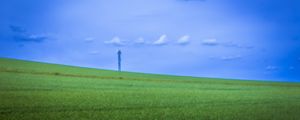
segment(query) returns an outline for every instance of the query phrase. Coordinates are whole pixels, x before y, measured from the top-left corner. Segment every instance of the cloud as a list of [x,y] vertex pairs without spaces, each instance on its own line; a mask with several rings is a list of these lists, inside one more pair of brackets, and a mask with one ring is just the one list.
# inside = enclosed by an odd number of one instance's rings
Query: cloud
[[159,39],[153,42],[153,45],[163,45],[167,44],[167,35],[163,34],[165,35],[161,35]]
[[100,52],[96,50],[94,51],[90,51],[89,54],[91,55],[95,55],[100,53]]
[[33,34],[31,35],[15,35],[14,37],[15,41],[20,42],[42,42],[47,39],[48,39],[48,37],[44,35]]
[[243,57],[240,55],[234,55],[232,56],[222,56],[220,59],[224,61],[228,61],[240,59]]
[[13,37],[16,42],[42,42],[47,39],[48,39],[48,36],[45,34],[31,34],[26,31],[27,30],[19,26],[10,25],[10,28],[13,33],[14,31],[14,35]]
[[226,42],[228,43],[223,43],[221,44],[225,47],[230,47],[239,48],[250,49],[255,48],[253,46],[245,45],[238,44],[231,42]]
[[146,44],[146,42],[143,37],[139,37],[135,42],[137,44]]
[[202,44],[205,45],[211,46],[215,46],[219,44],[216,39],[204,39],[206,40],[202,40]]
[[269,65],[268,67],[267,65],[265,69],[268,71],[274,71],[278,69],[278,67],[276,66]]
[[290,66],[289,69],[290,70],[295,70],[295,67],[294,66]]
[[216,60],[229,61],[238,60],[244,58],[240,55],[231,55],[227,56],[220,56],[222,57],[218,56],[211,56],[208,58]]
[[16,33],[25,33],[27,31],[25,29],[19,26],[11,25],[9,26],[12,31]]
[[121,39],[117,36],[116,36],[111,39],[113,40],[103,42],[106,44],[111,44],[117,46],[124,46],[125,44],[125,43],[121,41]]
[[207,0],[179,0],[177,1],[182,1],[189,2],[194,1],[205,2]]
[[189,35],[185,35],[181,37],[177,40],[177,44],[182,45],[186,45],[190,42],[189,38],[190,40],[190,36]]
[[212,46],[220,45],[224,47],[240,48],[243,49],[250,49],[254,48],[253,46],[249,45],[245,45],[239,44],[232,42],[222,42],[224,43],[219,42],[215,39],[204,39],[206,40],[202,40],[202,43],[203,45]]
[[94,42],[95,38],[93,37],[88,37],[84,39],[84,42],[89,43]]

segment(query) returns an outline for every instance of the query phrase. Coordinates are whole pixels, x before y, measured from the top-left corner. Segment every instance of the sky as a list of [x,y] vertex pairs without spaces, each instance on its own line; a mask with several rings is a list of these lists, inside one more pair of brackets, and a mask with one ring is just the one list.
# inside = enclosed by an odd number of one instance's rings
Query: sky
[[63,0],[28,0],[24,1],[16,0],[1,0],[0,5],[0,57],[78,66],[104,69],[117,70],[117,49],[122,50],[122,70],[127,71],[149,73],[218,78],[296,82],[300,82],[300,1],[296,0]]

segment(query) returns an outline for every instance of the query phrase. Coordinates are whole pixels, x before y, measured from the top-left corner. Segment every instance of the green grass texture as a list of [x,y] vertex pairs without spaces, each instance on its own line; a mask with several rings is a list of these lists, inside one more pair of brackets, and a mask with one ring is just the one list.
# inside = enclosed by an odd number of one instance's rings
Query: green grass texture
[[300,84],[298,83],[237,80],[180,76],[176,76],[127,72],[121,72],[106,70],[51,64],[11,59],[4,58],[0,58],[0,120],[87,120],[300,120]]

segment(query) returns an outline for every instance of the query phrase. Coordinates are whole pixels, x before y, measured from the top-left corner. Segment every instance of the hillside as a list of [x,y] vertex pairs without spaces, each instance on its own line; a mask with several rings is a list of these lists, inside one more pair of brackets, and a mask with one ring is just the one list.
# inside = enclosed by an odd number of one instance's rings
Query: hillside
[[270,119],[277,120],[295,120],[300,119],[300,83],[295,83],[273,82],[251,81],[190,77],[148,74],[128,72],[119,72],[113,71],[60,65],[1,58],[0,59],[0,120],[37,120],[41,119],[45,120],[81,119],[126,119],[130,120],[137,119],[143,120],[164,119],[175,120],[190,119],[202,119],[206,120],[213,119],[231,120],[235,119],[252,120]]

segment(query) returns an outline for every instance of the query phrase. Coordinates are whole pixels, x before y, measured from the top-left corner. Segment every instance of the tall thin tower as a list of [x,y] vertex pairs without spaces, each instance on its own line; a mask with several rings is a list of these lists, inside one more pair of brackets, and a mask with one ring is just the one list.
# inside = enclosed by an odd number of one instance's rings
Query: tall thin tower
[[121,50],[118,50],[117,55],[118,53],[118,70],[120,73],[121,69]]

